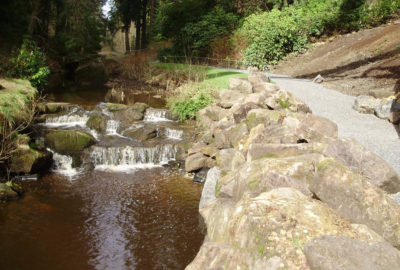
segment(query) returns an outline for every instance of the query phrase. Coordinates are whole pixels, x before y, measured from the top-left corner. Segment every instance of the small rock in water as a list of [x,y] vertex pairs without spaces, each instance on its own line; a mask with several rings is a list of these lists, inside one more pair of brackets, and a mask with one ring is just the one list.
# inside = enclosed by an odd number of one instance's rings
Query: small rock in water
[[198,172],[196,173],[193,179],[194,182],[197,182],[203,184],[205,182],[209,168],[203,168]]
[[38,180],[38,176],[36,175],[20,175],[22,176],[17,176],[13,178],[13,180],[20,181],[36,181]]

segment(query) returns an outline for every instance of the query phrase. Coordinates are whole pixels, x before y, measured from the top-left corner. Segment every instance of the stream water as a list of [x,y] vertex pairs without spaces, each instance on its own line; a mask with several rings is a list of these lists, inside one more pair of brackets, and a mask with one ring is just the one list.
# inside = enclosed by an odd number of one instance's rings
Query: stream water
[[[47,117],[46,122],[41,125],[43,129],[79,129],[93,134],[98,142],[86,151],[82,158],[86,166],[74,167],[72,157],[59,154],[53,151],[54,164],[52,172],[36,181],[23,183],[27,191],[22,199],[0,205],[0,269],[10,270],[17,269],[41,270],[72,269],[80,270],[89,269],[109,270],[130,269],[182,269],[193,260],[204,238],[200,226],[198,207],[202,186],[182,176],[183,172],[164,165],[176,159],[178,150],[185,134],[185,128],[168,118],[166,111],[159,109],[148,109],[143,121],[127,126],[113,117],[112,113],[101,104],[90,108],[73,107],[66,114]],[[143,142],[124,136],[125,130],[148,128],[157,129],[157,136],[148,141]],[[86,126],[86,122],[93,113],[100,113],[108,120],[104,133],[93,131]]]

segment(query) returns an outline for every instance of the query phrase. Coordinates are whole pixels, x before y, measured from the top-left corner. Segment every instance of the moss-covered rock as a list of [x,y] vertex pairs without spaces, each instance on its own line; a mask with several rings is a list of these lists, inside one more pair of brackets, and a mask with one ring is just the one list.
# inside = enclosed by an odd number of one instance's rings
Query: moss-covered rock
[[89,134],[82,131],[76,130],[50,130],[45,137],[45,144],[52,149],[61,154],[68,155],[74,155],[80,152],[86,148],[92,146],[96,142],[93,136]]
[[45,104],[38,107],[41,112],[43,110],[44,113],[58,113],[67,110],[67,108],[71,106],[72,105],[68,103],[58,102],[49,102]]
[[114,103],[106,103],[105,105],[108,110],[113,111],[111,112],[123,110],[128,108],[128,106],[124,104]]
[[18,194],[8,185],[4,183],[0,183],[0,201],[6,201],[18,198]]
[[86,124],[89,128],[93,129],[99,132],[103,132],[106,128],[106,121],[103,117],[102,115],[98,114],[94,115],[92,115],[88,120]]
[[41,173],[49,169],[52,163],[52,153],[45,151],[40,151],[33,149],[26,145],[25,147],[19,147],[13,154],[11,158],[10,167],[10,172],[13,173]]

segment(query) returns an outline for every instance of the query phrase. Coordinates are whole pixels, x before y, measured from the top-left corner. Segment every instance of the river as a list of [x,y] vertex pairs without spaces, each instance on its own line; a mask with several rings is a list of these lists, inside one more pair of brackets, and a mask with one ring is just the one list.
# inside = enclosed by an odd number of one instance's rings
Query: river
[[[42,176],[36,181],[22,183],[27,191],[22,199],[0,205],[0,269],[80,270],[91,269],[105,270],[142,269],[182,269],[193,260],[203,240],[204,236],[200,228],[200,217],[198,213],[198,207],[202,186],[183,176],[183,171],[164,165],[176,159],[176,149],[182,139],[185,129],[179,129],[182,125],[163,117],[163,110],[149,109],[144,121],[137,122],[133,128],[142,128],[149,125],[157,128],[157,137],[150,143],[141,143],[123,136],[123,125],[114,120],[112,114],[104,109],[104,105],[85,104],[85,107],[74,107],[62,116],[47,117],[46,123],[42,124],[44,129],[78,129],[94,133],[98,142],[88,150],[88,159],[92,166],[72,167],[72,157],[54,154],[55,161],[52,172]],[[107,117],[107,128],[103,134],[96,133],[85,126],[85,121],[93,112],[102,113]]]

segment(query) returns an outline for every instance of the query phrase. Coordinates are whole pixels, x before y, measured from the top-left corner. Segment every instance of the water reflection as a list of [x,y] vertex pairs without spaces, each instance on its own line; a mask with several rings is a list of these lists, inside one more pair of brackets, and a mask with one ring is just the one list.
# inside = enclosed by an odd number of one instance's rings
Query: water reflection
[[136,269],[183,269],[194,258],[204,238],[198,227],[198,202],[201,190],[201,186],[181,177],[174,172],[160,168],[134,171],[134,173],[110,173],[99,171],[94,171],[72,182],[62,180],[59,176],[51,175],[41,180],[42,184],[36,186],[23,200],[0,206],[0,269],[80,269],[111,269],[115,270]]

